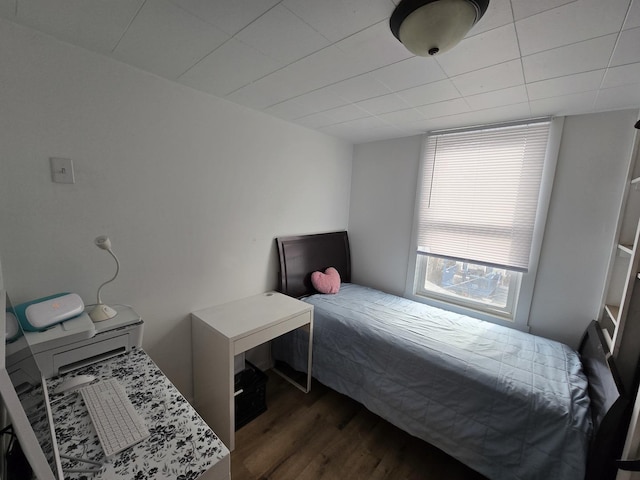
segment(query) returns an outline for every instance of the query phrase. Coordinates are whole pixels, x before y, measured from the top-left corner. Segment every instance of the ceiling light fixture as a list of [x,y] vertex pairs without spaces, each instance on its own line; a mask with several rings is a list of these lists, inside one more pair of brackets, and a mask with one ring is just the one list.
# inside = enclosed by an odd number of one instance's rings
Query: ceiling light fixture
[[469,31],[480,19],[488,8],[489,0],[401,0],[394,11],[390,19],[390,27],[393,34],[409,51],[418,56],[431,56],[448,51],[460,42]]

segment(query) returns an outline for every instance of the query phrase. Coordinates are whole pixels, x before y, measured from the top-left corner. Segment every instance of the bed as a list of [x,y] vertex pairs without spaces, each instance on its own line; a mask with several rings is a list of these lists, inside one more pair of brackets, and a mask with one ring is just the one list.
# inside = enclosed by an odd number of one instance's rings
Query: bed
[[[411,434],[432,444],[489,478],[497,480],[552,479],[556,480],[595,479],[604,480],[615,477],[614,457],[619,453],[629,403],[624,394],[598,324],[592,321],[584,335],[578,352],[560,343],[425,305],[352,283],[348,236],[345,231],[322,234],[277,238],[276,242],[280,260],[279,291],[314,304],[313,377],[327,386],[356,400],[378,415]],[[300,371],[306,371],[306,349],[309,341],[304,332],[295,331],[272,342],[274,359]],[[310,276],[313,271],[323,271],[328,267],[336,268],[342,280],[340,291],[333,295],[318,294],[311,285]]]

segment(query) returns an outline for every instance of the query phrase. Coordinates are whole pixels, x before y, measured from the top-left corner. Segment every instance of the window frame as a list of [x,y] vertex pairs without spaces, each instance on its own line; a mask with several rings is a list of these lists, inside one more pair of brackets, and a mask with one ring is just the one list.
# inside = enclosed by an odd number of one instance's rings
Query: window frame
[[[563,128],[564,117],[554,117],[551,122],[542,175],[535,223],[532,241],[529,268],[527,272],[522,272],[512,314],[506,315],[502,312],[497,312],[485,305],[479,309],[476,302],[461,302],[455,303],[443,296],[434,295],[430,292],[428,296],[418,293],[417,281],[420,271],[418,247],[419,203],[423,188],[423,175],[425,167],[424,154],[426,138],[429,134],[441,134],[447,131],[429,132],[423,136],[417,180],[416,195],[414,199],[414,214],[406,282],[404,296],[415,301],[427,304],[494,323],[510,326],[523,330],[528,330],[528,321],[544,233],[551,197],[552,188],[555,175]],[[449,131],[470,131],[483,128],[517,125],[544,119],[531,119],[524,121],[493,125],[487,125]]]

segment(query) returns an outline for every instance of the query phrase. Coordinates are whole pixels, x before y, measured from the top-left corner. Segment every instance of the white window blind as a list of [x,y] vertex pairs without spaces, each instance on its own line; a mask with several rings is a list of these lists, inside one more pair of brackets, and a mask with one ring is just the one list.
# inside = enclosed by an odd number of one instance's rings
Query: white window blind
[[527,272],[550,125],[549,121],[528,124],[486,128],[478,130],[438,134],[427,137],[424,152],[423,184],[419,207],[418,252],[441,257]]

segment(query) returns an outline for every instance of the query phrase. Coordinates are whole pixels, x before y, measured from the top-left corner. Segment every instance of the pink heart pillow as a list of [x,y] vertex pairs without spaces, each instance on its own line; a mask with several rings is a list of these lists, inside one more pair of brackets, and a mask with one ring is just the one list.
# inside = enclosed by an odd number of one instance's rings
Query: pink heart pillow
[[325,294],[333,294],[338,293],[341,283],[341,279],[338,271],[333,267],[328,267],[324,273],[316,271],[311,274],[311,281],[314,288],[319,292]]

